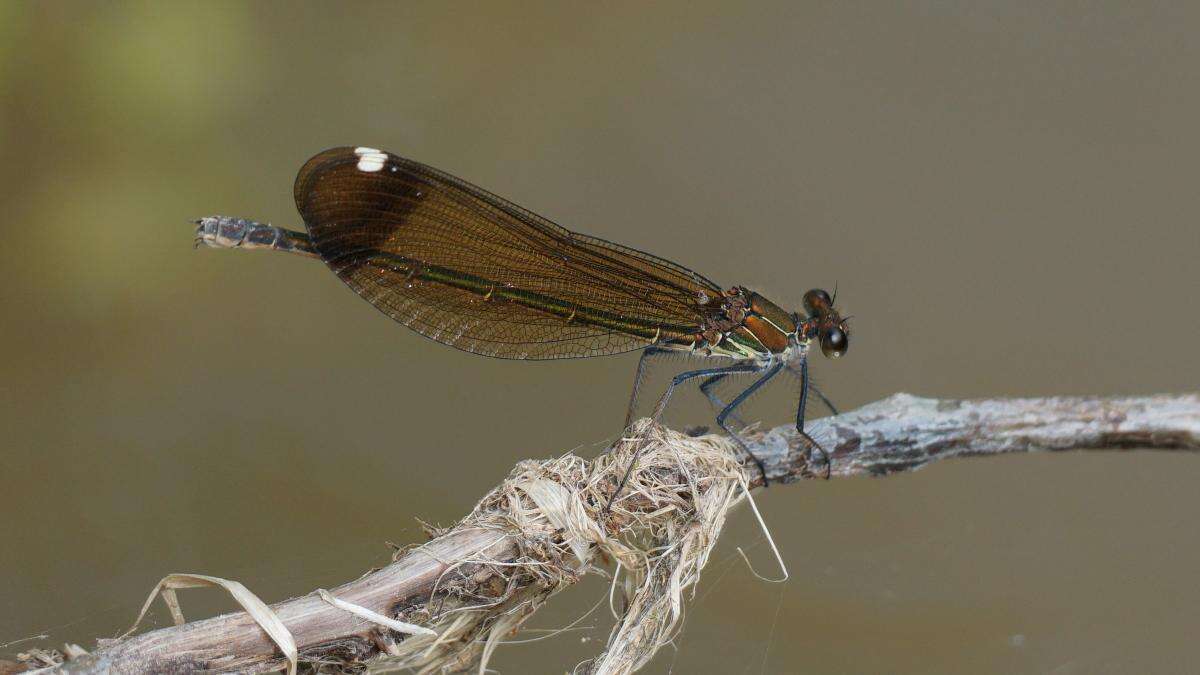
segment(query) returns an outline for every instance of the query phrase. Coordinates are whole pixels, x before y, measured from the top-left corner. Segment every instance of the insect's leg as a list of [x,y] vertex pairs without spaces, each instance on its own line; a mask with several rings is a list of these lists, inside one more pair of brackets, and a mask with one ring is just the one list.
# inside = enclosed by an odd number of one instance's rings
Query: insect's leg
[[777,362],[767,368],[761,377],[740,393],[727,405],[721,410],[716,419],[717,424],[731,436],[754,461],[762,474],[764,487],[768,484],[765,466],[759,458],[751,452],[745,443],[738,435],[725,424],[726,420],[733,412],[739,406],[751,395],[765,384],[779,372],[783,366],[783,362]]
[[[726,378],[729,374],[713,375],[705,380],[698,387],[718,412],[726,406],[726,405],[713,390],[715,386]],[[744,428],[745,424],[737,415],[731,415],[733,421]]]
[[805,430],[804,426],[808,392],[810,386],[808,374],[807,356],[801,356],[798,373],[801,383],[801,388],[796,417],[796,428],[802,441],[807,445],[809,459],[811,460],[814,450],[819,451],[822,457],[825,468],[825,479],[830,478],[831,460],[828,454],[821,445],[814,440]]
[[698,377],[713,376],[725,376],[736,373],[760,372],[764,367],[756,363],[739,363],[730,366],[715,368],[699,369],[682,373],[675,376],[655,407],[652,418],[657,421],[661,416],[676,387],[685,382]]
[[839,410],[816,385],[810,383],[810,389],[819,399],[831,413],[835,416],[840,414]]
[[632,424],[636,410],[641,384],[645,374],[647,362],[652,358],[668,353],[670,350],[652,346],[644,349],[640,357],[635,374],[634,382],[627,411],[624,427],[627,428]]
[[[838,409],[815,384],[810,383],[809,386],[811,390],[829,410],[835,416],[840,414]],[[793,366],[789,364],[788,368],[796,377],[802,381],[806,378],[806,374],[803,374]]]
[[[757,372],[761,370],[761,366],[753,363],[741,363],[724,367],[702,369],[684,372],[675,376],[656,406],[651,418],[656,421],[660,418],[675,388],[684,382],[699,377],[747,372]],[[609,511],[616,500],[635,467],[642,446],[639,445],[605,510]],[[639,362],[639,373],[636,379],[640,380],[642,362]]]

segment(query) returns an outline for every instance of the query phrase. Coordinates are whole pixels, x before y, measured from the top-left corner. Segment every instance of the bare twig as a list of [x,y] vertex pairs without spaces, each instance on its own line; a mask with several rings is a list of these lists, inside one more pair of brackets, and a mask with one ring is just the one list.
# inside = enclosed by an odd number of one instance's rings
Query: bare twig
[[[438,533],[431,542],[398,555],[393,563],[333,590],[332,596],[375,613],[434,628],[441,637],[399,634],[331,604],[315,593],[271,606],[299,646],[301,662],[337,667],[407,654],[405,664],[430,671],[472,667],[500,632],[514,631],[545,598],[592,570],[585,551],[599,547],[628,566],[636,566],[635,553],[609,541],[663,510],[663,499],[683,499],[710,490],[709,463],[672,463],[671,456],[699,439],[718,444],[724,453],[737,453],[733,444],[719,438],[693,439],[643,423],[638,428],[660,434],[667,451],[639,459],[639,472],[649,472],[674,490],[666,496],[632,485],[611,514],[602,509],[638,439],[626,439],[611,452],[592,461],[561,457],[550,476],[545,465],[523,462],[511,478],[520,490],[493,491],[460,526]],[[829,453],[832,477],[875,476],[910,470],[950,457],[1036,451],[1153,449],[1197,451],[1200,447],[1200,395],[1183,395],[1111,399],[1073,398],[940,401],[900,394],[813,425],[814,435]],[[56,670],[68,673],[256,672],[280,669],[285,662],[275,643],[246,613],[234,613],[157,630],[120,641],[103,641],[96,652],[76,655]],[[825,474],[822,466],[810,466],[794,429],[781,426],[751,438],[751,450],[763,460],[772,481],[786,482]],[[545,482],[534,474],[568,485],[567,504],[597,520],[560,520],[565,512],[523,522],[516,516],[552,500],[553,490],[538,497],[528,486]],[[605,672],[630,672],[649,657],[644,657]],[[752,483],[760,479],[751,462],[743,477]]]
[[[940,400],[897,394],[886,399],[817,423],[815,435],[832,457],[834,477],[877,476],[919,468],[931,462],[954,457],[1042,451],[1151,449],[1158,450],[1200,450],[1200,396],[1194,394],[1120,398],[1073,397],[1014,399]],[[763,435],[752,450],[768,464],[768,476],[786,482],[799,478],[804,469],[794,428],[781,426]]]

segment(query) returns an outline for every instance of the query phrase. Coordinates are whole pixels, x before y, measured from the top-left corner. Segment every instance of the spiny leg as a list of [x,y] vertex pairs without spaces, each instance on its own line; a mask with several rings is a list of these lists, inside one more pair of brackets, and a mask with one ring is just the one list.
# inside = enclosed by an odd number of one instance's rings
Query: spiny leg
[[721,410],[716,419],[717,424],[730,435],[755,462],[763,478],[764,488],[769,484],[764,464],[748,447],[736,432],[726,426],[725,421],[733,412],[740,405],[751,395],[765,384],[779,372],[783,366],[783,362],[777,362],[767,368],[766,372],[753,383],[739,394],[727,405]]
[[701,369],[685,372],[675,376],[655,407],[652,418],[657,421],[662,414],[675,389],[684,382],[699,377],[719,375],[724,376],[737,373],[755,373],[763,370],[763,366],[757,363],[738,363],[733,365],[724,367]]
[[651,346],[643,350],[636,369],[634,383],[629,402],[624,428],[628,428],[632,423],[636,410],[641,384],[645,374],[646,366],[646,362],[651,358],[666,354],[672,350]]
[[[838,409],[815,384],[809,383],[811,390],[821,401],[830,412],[835,416],[840,414]],[[789,364],[788,368],[790,372],[802,381],[806,378],[806,372],[804,375],[793,366]]]
[[801,381],[801,390],[797,410],[796,427],[800,437],[807,446],[809,459],[811,460],[814,449],[819,451],[822,456],[825,467],[825,479],[830,478],[831,468],[831,459],[822,446],[818,443],[806,432],[804,427],[805,419],[805,412],[809,387],[807,356],[801,356],[798,375]]
[[[714,387],[726,378],[729,374],[722,374],[709,377],[699,385],[701,391],[715,408],[719,410],[723,409],[726,405],[714,391]],[[831,413],[836,416],[840,414],[839,410],[832,402],[815,384],[810,382],[809,386],[811,390]],[[797,369],[788,363],[788,370],[795,376],[803,381],[804,377]],[[729,417],[742,428],[747,425],[738,415],[734,414]]]
[[840,415],[840,413],[838,409],[831,401],[815,384],[810,384],[811,389],[817,396],[831,413],[835,416]]
[[[675,388],[684,382],[699,377],[747,372],[757,372],[762,370],[762,366],[755,363],[740,363],[724,367],[702,369],[684,372],[675,376],[655,407],[652,416],[653,420],[658,421],[662,414]],[[610,511],[612,507],[631,474],[643,446],[639,445],[605,510]],[[643,354],[642,360],[639,361],[638,373],[635,377],[635,391],[633,397],[636,401],[636,386],[640,384],[643,363],[647,355]]]
[[[709,377],[702,382],[699,386],[701,391],[715,408],[719,411],[727,405],[717,395],[712,389],[715,386],[726,378],[729,374],[722,374]],[[742,427],[746,426],[744,422],[736,415],[731,415],[733,421]]]

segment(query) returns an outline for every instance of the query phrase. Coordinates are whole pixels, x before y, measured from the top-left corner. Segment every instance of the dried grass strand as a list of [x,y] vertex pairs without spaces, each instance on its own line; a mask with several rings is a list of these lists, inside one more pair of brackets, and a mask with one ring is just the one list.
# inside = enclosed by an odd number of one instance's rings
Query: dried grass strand
[[[748,484],[731,442],[719,437],[692,438],[642,420],[611,451],[589,462],[573,455],[520,463],[502,484],[485,496],[456,528],[481,528],[516,538],[521,553],[514,564],[488,560],[479,553],[468,562],[486,567],[504,581],[506,591],[490,602],[449,607],[426,622],[439,636],[410,636],[374,665],[381,670],[408,668],[421,673],[449,672],[471,663],[482,674],[496,648],[549,598],[590,571],[600,571],[604,560],[615,561],[613,588],[625,579],[624,608],[601,656],[575,669],[584,673],[627,674],[642,666],[676,634],[683,615],[685,593],[694,587],[724,524],[728,511],[746,497]],[[634,453],[639,459],[611,513],[603,508]],[[467,560],[453,563],[441,577],[448,581]]]
[[171,614],[176,627],[186,623],[176,593],[177,589],[205,587],[215,587],[225,589],[233,598],[267,634],[278,647],[286,659],[288,675],[295,675],[298,664],[298,649],[291,633],[277,615],[274,610],[239,582],[207,575],[184,573],[174,573],[166,576],[158,582],[147,598],[134,622],[128,630],[117,639],[123,639],[134,632],[147,613],[156,596],[161,595]]

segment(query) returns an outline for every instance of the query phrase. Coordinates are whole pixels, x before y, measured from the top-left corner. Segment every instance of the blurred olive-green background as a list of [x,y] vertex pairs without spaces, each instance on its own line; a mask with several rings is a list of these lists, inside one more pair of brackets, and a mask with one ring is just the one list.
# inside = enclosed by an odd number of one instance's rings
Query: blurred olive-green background
[[[0,653],[110,636],[126,628],[161,575],[181,570],[237,578],[269,602],[335,585],[388,560],[389,547],[422,539],[415,517],[450,524],[520,458],[597,451],[619,431],[637,355],[538,364],[487,360],[432,343],[383,318],[315,261],[274,254],[192,249],[190,218],[219,212],[299,227],[290,195],[294,173],[309,156],[332,145],[378,146],[453,172],[569,227],[670,257],[724,284],[745,284],[792,308],[810,286],[835,287],[855,330],[846,359],[814,361],[814,377],[847,409],[901,390],[934,397],[1153,393],[1200,389],[1197,255],[1200,251],[1200,7],[1192,3],[926,3],[327,3],[0,3],[0,429]],[[800,484],[762,492],[759,503],[793,575],[784,586],[757,581],[734,551],[741,545],[764,576],[776,573],[760,532],[746,511],[732,519],[676,641],[647,673],[1167,673],[1192,671],[1200,606],[1200,457],[1150,453],[1078,454],[953,462],[899,477]],[[560,673],[602,648],[611,621],[601,608],[572,631],[535,644],[501,647],[492,665],[503,673]],[[530,625],[566,626],[605,593],[596,579],[562,595]],[[754,399],[752,417],[784,424],[795,393],[781,385]],[[189,619],[233,608],[216,590],[182,594]],[[674,425],[711,421],[701,397],[690,391],[669,414]]]

